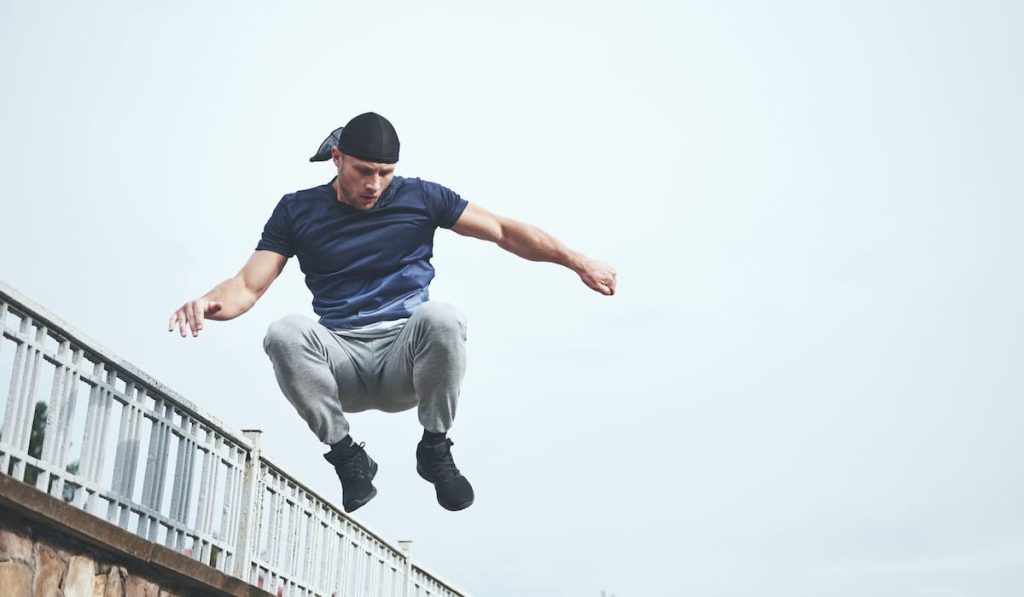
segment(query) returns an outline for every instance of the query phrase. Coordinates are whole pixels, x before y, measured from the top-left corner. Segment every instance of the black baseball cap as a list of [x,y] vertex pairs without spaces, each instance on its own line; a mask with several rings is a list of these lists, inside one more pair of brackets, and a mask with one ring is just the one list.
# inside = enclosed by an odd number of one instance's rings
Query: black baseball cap
[[337,147],[343,153],[362,160],[381,163],[398,163],[400,143],[393,125],[384,117],[372,112],[368,112],[355,117],[344,126],[336,129],[322,142],[315,155],[309,158],[309,162],[326,161],[331,158],[331,147]]

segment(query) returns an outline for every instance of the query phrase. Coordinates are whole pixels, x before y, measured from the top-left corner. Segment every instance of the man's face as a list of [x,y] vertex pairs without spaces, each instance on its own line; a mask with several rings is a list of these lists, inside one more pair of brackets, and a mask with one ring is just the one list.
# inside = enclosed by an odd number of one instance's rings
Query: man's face
[[339,201],[360,210],[368,210],[373,208],[392,180],[396,165],[364,161],[354,157],[340,153],[337,148],[332,148],[332,157],[338,172],[335,187]]

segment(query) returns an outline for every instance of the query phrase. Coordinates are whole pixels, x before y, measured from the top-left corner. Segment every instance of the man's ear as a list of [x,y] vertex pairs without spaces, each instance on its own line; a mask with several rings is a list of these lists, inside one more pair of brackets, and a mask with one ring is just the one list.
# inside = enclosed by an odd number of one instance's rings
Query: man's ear
[[340,167],[341,163],[343,159],[343,155],[336,146],[331,148],[331,155],[332,159],[336,165],[336,166]]

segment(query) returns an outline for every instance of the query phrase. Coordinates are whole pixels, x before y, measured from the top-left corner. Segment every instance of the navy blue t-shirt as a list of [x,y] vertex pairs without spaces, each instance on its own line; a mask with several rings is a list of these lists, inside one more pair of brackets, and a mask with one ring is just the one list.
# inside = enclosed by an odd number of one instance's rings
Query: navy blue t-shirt
[[435,274],[431,263],[434,230],[438,227],[451,228],[459,218],[468,203],[451,190],[432,182],[395,176],[372,210],[361,211],[339,202],[331,183],[283,196],[267,222],[256,249],[273,251],[286,257],[297,256],[307,284],[313,295],[313,308],[323,325],[331,329],[350,329],[384,321],[408,318],[418,306],[429,300],[428,286]]

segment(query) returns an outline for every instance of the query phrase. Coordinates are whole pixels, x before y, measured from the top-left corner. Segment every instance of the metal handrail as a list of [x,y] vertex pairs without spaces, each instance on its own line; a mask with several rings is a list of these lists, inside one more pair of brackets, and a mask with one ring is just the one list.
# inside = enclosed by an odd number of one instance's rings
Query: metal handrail
[[[113,523],[279,595],[461,596],[465,594],[410,560],[407,548],[390,542],[366,528],[273,463],[260,449],[259,431],[234,432],[189,401],[0,281],[0,372],[11,375],[0,430],[0,470]],[[49,383],[49,396],[41,390]]]

